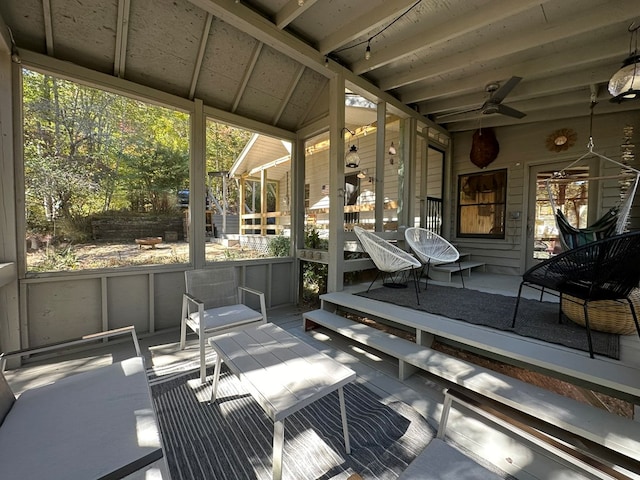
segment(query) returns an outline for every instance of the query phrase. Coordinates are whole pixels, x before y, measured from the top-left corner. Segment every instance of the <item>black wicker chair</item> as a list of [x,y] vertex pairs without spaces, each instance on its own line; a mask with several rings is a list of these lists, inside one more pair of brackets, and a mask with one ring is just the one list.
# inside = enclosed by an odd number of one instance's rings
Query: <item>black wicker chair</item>
[[588,313],[588,304],[593,301],[608,300],[628,303],[639,337],[640,327],[634,306],[628,295],[640,284],[640,231],[613,236],[569,250],[536,265],[526,272],[520,285],[512,322],[512,329],[515,325],[522,288],[527,286],[541,291],[541,299],[545,291],[561,297],[560,306],[560,320],[562,316],[562,299],[579,303],[583,308],[590,355],[593,359],[593,352]]

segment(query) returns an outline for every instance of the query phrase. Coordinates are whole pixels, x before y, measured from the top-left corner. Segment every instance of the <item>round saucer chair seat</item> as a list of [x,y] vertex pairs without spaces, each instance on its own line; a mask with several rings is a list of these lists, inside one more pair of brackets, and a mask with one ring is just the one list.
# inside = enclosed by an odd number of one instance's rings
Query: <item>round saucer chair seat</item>
[[423,228],[413,227],[405,229],[405,239],[414,253],[423,264],[429,263],[433,265],[456,262],[459,258],[459,253],[455,247],[445,239],[437,234]]

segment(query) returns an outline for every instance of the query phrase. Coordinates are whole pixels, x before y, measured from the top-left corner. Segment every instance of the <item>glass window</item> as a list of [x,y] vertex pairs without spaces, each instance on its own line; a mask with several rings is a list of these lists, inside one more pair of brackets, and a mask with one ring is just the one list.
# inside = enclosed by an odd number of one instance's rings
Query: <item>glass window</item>
[[505,238],[505,224],[507,169],[494,171],[458,176],[458,230],[457,235],[461,237],[492,238]]
[[27,270],[31,272],[78,270],[138,265],[189,262],[189,245],[184,239],[183,212],[188,204],[190,118],[188,114],[25,69],[23,73],[23,115]]

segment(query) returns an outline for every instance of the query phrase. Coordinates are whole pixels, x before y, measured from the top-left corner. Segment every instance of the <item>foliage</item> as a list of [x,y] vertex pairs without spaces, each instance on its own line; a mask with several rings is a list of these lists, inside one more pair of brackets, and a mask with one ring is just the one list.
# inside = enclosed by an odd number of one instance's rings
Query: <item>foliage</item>
[[[327,291],[328,265],[314,262],[303,262],[302,272],[303,280],[303,301],[317,302],[319,295],[326,293]],[[305,248],[315,249],[328,250],[328,240],[321,238],[318,230],[312,226],[305,229]]]
[[224,191],[223,178],[217,172],[229,172],[235,160],[240,154],[251,137],[251,132],[209,120],[206,126],[206,146],[207,172],[212,174],[208,179],[208,185],[214,198],[222,200],[227,202],[226,208],[228,213],[238,214],[239,184],[235,181],[227,181],[226,196]]
[[78,262],[77,256],[75,254],[72,247],[70,245],[61,249],[56,249],[52,247],[47,247],[44,255],[44,259],[40,262],[35,270],[43,272],[49,271],[68,270],[72,270],[76,269]]
[[271,256],[278,257],[284,257],[290,255],[290,245],[291,247],[290,237],[282,235],[278,235],[270,239],[268,246],[268,251]]
[[[53,241],[87,242],[91,237],[91,216],[112,212],[169,213],[177,207],[177,192],[189,188],[190,140],[191,133],[190,118],[187,113],[161,107],[23,68],[23,112],[26,229],[31,234],[50,237]],[[228,172],[251,137],[251,132],[207,121],[207,172]],[[226,191],[228,213],[237,212],[238,187],[230,181]],[[224,199],[221,176],[212,175],[207,181],[216,199]]]

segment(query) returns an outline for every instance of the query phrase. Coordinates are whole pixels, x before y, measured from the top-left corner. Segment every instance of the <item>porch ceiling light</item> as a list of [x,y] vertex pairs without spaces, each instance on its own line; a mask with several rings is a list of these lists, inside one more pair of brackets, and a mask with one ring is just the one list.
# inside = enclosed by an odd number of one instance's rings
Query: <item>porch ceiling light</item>
[[355,145],[351,145],[350,149],[345,156],[345,163],[347,167],[352,168],[357,168],[360,162],[360,158],[357,152],[357,148]]
[[[640,99],[640,55],[638,51],[637,41],[638,29],[640,29],[640,25],[634,26],[635,22],[630,25],[629,30],[631,35],[630,42],[629,55],[624,61],[622,67],[611,77],[608,86],[609,93],[614,97],[609,100],[614,103],[620,103],[631,100]],[[634,45],[634,50],[632,51],[632,45]]]
[[[345,156],[345,161],[346,167],[351,168],[358,168],[360,162],[360,158],[357,152],[358,150],[356,145],[351,145],[349,150]],[[345,130],[350,133],[352,137],[357,134],[344,126],[341,131],[341,137]]]

